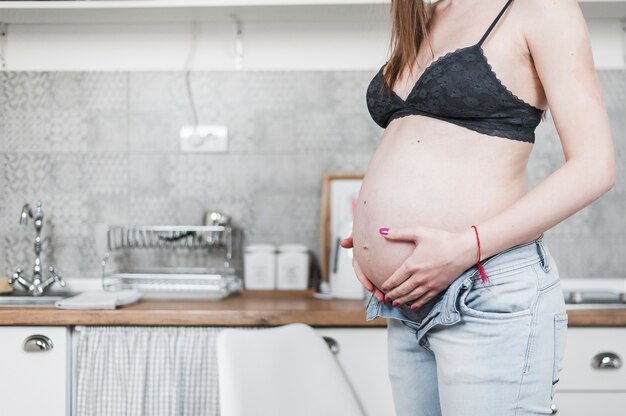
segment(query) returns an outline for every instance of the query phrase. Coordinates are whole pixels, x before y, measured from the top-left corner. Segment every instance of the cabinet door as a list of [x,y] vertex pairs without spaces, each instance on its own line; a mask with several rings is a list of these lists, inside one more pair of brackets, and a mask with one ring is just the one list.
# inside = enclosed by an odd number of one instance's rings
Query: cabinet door
[[386,328],[315,328],[321,336],[329,337],[336,341],[339,349],[337,358],[365,410],[369,416],[386,415],[395,414],[390,382],[388,377],[387,366],[387,333]]
[[603,393],[593,392],[561,392],[557,391],[553,401],[556,406],[556,410],[553,414],[559,416],[593,416],[597,415],[608,416],[624,416],[626,408],[626,393],[607,392]]
[[[9,327],[0,327],[0,413],[8,415],[32,415],[67,416],[67,382],[68,366],[67,331],[65,327]],[[29,344],[35,351],[26,351],[24,347],[25,340],[34,334],[47,337],[33,340]],[[40,349],[46,343],[46,338],[51,341],[52,348],[47,350]]]
[[[564,364],[564,368],[560,376],[560,380],[557,386],[558,390],[596,391],[619,390],[626,392],[626,328],[601,328],[574,327],[568,328]],[[604,361],[604,367],[598,365],[598,361]]]

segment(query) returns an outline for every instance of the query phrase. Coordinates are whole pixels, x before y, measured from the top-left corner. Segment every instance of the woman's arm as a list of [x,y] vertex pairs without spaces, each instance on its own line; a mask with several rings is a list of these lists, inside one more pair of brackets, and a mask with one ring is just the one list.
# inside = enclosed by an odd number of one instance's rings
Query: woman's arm
[[[518,201],[498,215],[477,225],[481,242],[481,256],[485,258],[512,246],[526,242],[574,214],[611,189],[615,180],[615,161],[609,121],[595,70],[587,27],[578,3],[574,0],[526,0],[523,4],[526,17],[523,21],[529,22],[525,36],[535,67],[545,91],[549,106],[562,146],[566,162]],[[471,228],[461,234],[468,245],[476,245],[475,231]]]
[[[615,180],[615,161],[609,122],[595,70],[586,23],[576,0],[526,0],[520,5],[528,23],[524,36],[546,95],[551,113],[560,138],[566,163],[512,205],[497,215],[477,224],[481,243],[481,258],[485,258],[518,244],[526,242],[574,214],[611,189]],[[417,299],[411,306],[419,307],[444,288],[455,273],[475,263],[477,254],[476,237],[473,228],[450,235],[444,232],[436,233],[432,230],[390,230],[386,238],[418,241],[421,237],[427,246],[441,250],[446,246],[446,252],[439,256],[439,271],[432,265],[424,265],[426,257],[418,255],[419,245],[412,257],[381,286],[388,297],[402,303]],[[436,250],[429,250],[432,257]]]

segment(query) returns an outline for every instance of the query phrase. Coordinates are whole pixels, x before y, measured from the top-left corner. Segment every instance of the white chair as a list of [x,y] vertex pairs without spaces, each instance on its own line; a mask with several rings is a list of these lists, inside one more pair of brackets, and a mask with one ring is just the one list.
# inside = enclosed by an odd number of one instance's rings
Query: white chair
[[311,326],[301,323],[295,323],[272,328],[254,329],[226,328],[219,333],[217,340],[217,352],[220,412],[220,416],[249,416],[253,415],[268,416],[363,416],[364,412],[353,390],[335,357],[322,337]]

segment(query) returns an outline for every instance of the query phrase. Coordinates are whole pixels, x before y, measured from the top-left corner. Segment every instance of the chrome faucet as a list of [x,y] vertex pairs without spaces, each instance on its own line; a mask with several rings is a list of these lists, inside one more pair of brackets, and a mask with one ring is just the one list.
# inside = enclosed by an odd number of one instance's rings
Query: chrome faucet
[[24,204],[19,221],[20,224],[27,225],[29,217],[33,219],[36,233],[34,247],[34,251],[36,256],[33,268],[33,274],[31,282],[22,276],[22,269],[18,267],[9,279],[10,284],[18,283],[33,296],[39,296],[44,294],[48,287],[57,282],[64,288],[65,282],[52,265],[48,267],[50,275],[46,280],[42,282],[42,276],[40,256],[41,250],[41,232],[43,225],[43,221],[44,215],[41,206],[41,201],[37,201],[37,205],[34,211],[30,208],[29,204]]

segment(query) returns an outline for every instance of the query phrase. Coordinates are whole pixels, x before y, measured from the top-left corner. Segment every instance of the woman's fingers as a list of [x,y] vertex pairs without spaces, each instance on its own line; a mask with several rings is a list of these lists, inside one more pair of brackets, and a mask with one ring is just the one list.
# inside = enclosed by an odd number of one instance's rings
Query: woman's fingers
[[341,240],[340,243],[341,247],[346,248],[346,249],[353,248],[353,243],[352,232],[349,236]]
[[[381,290],[389,295],[389,292],[408,279],[413,274],[417,271],[417,267],[415,267],[411,258],[408,258],[381,286]],[[418,227],[412,227],[410,228],[381,228],[379,231],[381,235],[390,240],[409,241],[417,242],[419,231]],[[394,291],[394,296],[401,296],[406,293]]]
[[377,299],[382,302],[384,300],[384,296],[382,292],[376,288],[370,280],[365,276],[360,267],[355,259],[353,259],[353,267],[357,276],[357,277],[360,282],[369,292],[374,294]]
[[[381,290],[386,293],[390,294],[389,292],[408,279],[412,275],[417,271],[417,268],[411,263],[407,260],[381,285]],[[397,296],[403,295],[404,293],[395,292]]]
[[389,240],[412,241],[416,241],[418,237],[418,231],[417,227],[412,227],[410,228],[380,228],[379,233]]
[[[360,283],[381,302],[384,300],[384,294],[377,288],[373,284],[363,273],[355,258],[353,258],[353,267]],[[353,248],[353,238],[351,232],[350,235],[340,241],[341,247],[348,249]]]
[[[413,291],[417,289],[421,286],[424,286],[419,275],[409,274],[409,276],[402,282],[393,287],[389,290],[385,292],[385,296],[393,300],[400,300],[405,299],[405,301],[411,300],[410,295]],[[429,287],[425,287],[422,289],[430,289]]]
[[405,295],[395,296],[397,297],[386,295],[393,299],[393,306],[401,305],[407,303],[411,301],[415,301],[419,300],[421,301],[423,296],[431,290],[423,285],[419,285],[411,290],[409,290]]
[[418,297],[418,299],[409,307],[413,310],[417,309],[417,308],[421,307],[433,298],[439,293],[441,293],[435,290],[431,290]]

